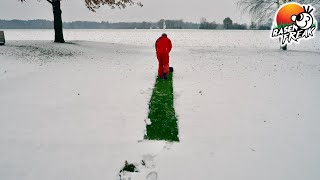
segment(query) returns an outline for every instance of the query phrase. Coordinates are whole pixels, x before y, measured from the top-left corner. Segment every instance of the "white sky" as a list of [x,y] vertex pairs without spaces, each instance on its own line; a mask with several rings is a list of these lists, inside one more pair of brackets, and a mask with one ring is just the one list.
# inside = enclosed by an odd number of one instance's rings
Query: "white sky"
[[[242,14],[236,4],[237,0],[226,0],[217,2],[212,0],[142,0],[144,7],[133,6],[122,10],[115,9],[113,10],[107,7],[100,8],[96,13],[91,12],[85,7],[84,0],[62,0],[63,21],[104,21],[115,22],[124,21],[128,22],[137,21],[157,21],[161,19],[182,19],[185,21],[199,22],[201,17],[205,17],[209,21],[215,21],[221,24],[225,17],[230,17],[234,22],[241,23],[250,23],[250,16]],[[0,7],[0,19],[22,19],[26,20],[35,19],[44,19],[53,20],[51,5],[44,0],[39,2],[36,0],[29,0],[25,3],[19,3],[18,0],[1,0]]]

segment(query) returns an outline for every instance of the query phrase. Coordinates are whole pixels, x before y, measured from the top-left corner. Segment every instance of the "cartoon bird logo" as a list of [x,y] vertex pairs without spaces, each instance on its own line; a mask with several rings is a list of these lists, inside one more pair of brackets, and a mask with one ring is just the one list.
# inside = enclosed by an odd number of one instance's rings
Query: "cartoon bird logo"
[[297,15],[292,15],[291,18],[292,22],[293,22],[301,29],[305,29],[303,30],[310,28],[313,24],[314,21],[312,16],[311,13],[314,9],[309,6],[303,6],[304,12],[302,12]]

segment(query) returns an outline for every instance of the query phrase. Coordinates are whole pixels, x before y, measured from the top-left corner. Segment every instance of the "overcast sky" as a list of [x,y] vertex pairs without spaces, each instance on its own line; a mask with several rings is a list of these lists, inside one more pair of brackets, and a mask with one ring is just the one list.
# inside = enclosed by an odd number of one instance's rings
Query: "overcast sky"
[[[157,21],[161,19],[182,19],[185,21],[199,22],[201,17],[205,17],[209,21],[215,21],[221,24],[225,17],[230,17],[234,22],[241,23],[250,23],[249,15],[241,14],[236,4],[237,0],[224,0],[219,2],[212,0],[142,0],[144,7],[133,6],[122,10],[115,9],[113,10],[107,7],[102,7],[95,13],[91,12],[85,7],[84,0],[62,0],[63,21],[98,21],[121,22],[126,21],[130,22],[135,21]],[[53,20],[51,5],[45,0],[39,2],[36,0],[29,0],[25,3],[19,3],[18,0],[1,0],[0,7],[0,19],[22,19],[26,20],[35,19],[44,19]]]

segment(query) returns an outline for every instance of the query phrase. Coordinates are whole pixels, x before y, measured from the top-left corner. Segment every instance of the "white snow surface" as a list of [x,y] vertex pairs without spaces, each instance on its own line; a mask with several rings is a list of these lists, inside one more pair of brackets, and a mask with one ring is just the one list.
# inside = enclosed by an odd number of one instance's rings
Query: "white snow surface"
[[[148,113],[148,106],[155,80],[157,69],[157,62],[154,50],[154,42],[162,32],[161,30],[65,30],[66,44],[52,44],[53,31],[49,30],[5,30],[7,44],[0,47],[0,179],[9,180],[109,180],[120,179],[119,172],[124,165],[125,160],[136,164],[140,172],[124,174],[123,179],[198,180],[316,180],[320,179],[320,110],[320,38],[316,35],[314,39],[290,46],[288,51],[279,50],[278,40],[269,39],[269,31],[211,31],[189,30],[166,30],[173,43],[173,50],[171,54],[171,64],[175,69],[173,82],[175,94],[175,108],[178,118],[180,142],[176,143],[143,140]],[[146,165],[140,165],[143,159]]]

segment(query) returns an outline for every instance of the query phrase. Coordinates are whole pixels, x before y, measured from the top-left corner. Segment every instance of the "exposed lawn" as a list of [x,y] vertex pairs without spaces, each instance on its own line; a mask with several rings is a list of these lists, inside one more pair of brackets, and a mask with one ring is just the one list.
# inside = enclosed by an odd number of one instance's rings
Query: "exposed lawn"
[[157,77],[155,85],[149,105],[149,113],[148,117],[152,123],[149,125],[147,125],[147,131],[144,139],[153,140],[178,141],[179,141],[178,134],[177,118],[176,118],[174,106],[174,98],[173,89],[172,74],[171,72],[166,81]]

